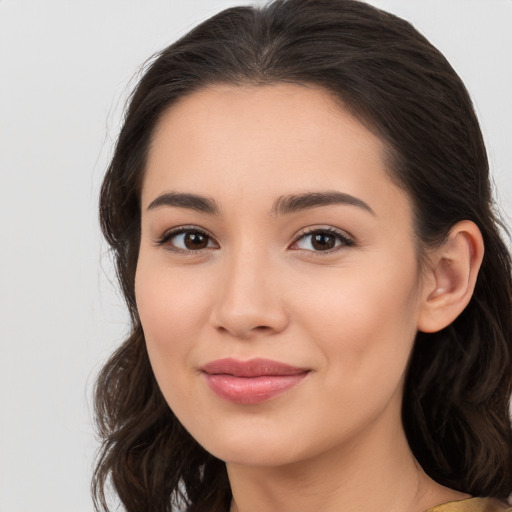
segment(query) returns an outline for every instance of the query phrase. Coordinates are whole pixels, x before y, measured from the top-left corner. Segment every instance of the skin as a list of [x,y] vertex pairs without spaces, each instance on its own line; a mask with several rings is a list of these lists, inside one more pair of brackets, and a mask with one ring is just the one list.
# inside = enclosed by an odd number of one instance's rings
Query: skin
[[[414,512],[467,496],[434,483],[420,468],[408,447],[400,417],[404,376],[417,329],[434,330],[463,307],[472,290],[460,290],[459,282],[472,284],[469,273],[481,255],[475,230],[467,223],[455,230],[444,253],[434,254],[430,268],[420,268],[409,197],[392,182],[383,161],[383,142],[318,88],[290,84],[269,86],[212,86],[184,98],[165,112],[153,136],[142,188],[141,244],[136,277],[137,304],[154,373],[169,406],[195,439],[211,453],[226,462],[233,493],[232,511],[338,511],[385,510],[389,512]],[[205,363],[227,357],[245,360],[260,356],[309,370],[307,377],[287,392],[257,405],[236,404],[218,397],[209,388],[200,369]],[[348,194],[367,204],[328,204],[282,214],[273,207],[279,197],[327,190]],[[169,192],[196,194],[215,200],[219,211],[216,215],[188,207],[153,203],[157,198]],[[207,233],[206,246],[200,250],[186,248],[183,234],[161,240],[168,231],[181,225]],[[336,245],[327,251],[316,248],[304,228],[334,229],[350,240],[327,238]],[[471,262],[465,266],[452,263],[458,259]]]

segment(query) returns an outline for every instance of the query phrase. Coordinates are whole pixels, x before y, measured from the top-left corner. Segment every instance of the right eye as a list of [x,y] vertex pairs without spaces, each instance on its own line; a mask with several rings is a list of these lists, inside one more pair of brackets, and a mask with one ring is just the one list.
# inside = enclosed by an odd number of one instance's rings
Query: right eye
[[157,245],[165,247],[176,252],[197,252],[205,249],[218,248],[218,244],[205,232],[195,227],[180,227],[167,232],[159,239],[156,241]]

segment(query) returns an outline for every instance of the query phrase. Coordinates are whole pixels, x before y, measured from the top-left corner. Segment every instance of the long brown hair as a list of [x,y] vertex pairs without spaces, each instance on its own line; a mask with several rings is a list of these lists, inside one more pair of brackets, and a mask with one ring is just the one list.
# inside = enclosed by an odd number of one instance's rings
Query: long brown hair
[[315,84],[333,93],[350,111],[385,142],[393,180],[408,193],[414,208],[416,234],[423,248],[441,242],[455,223],[466,218],[476,223],[482,232],[486,250],[473,298],[462,314],[447,328],[433,334],[418,334],[412,354],[403,399],[403,421],[411,449],[426,472],[439,483],[475,495],[506,498],[512,490],[512,439],[509,412],[512,372],[512,288],[510,255],[501,237],[490,189],[486,151],[471,101],[463,83],[443,56],[406,21],[361,2],[350,0],[277,0],[261,8],[245,7],[227,9],[208,20],[154,57],[131,97],[119,138],[100,193],[101,225],[115,258],[119,280],[131,315],[132,333],[106,364],[97,381],[95,400],[98,429],[103,442],[94,477],[93,490],[97,510],[107,510],[106,490],[109,483],[128,512],[163,512],[186,508],[191,511],[228,511],[231,495],[224,463],[207,453],[183,428],[165,402],[152,372],[135,303],[134,280],[140,237],[139,190],[152,133],[161,114],[176,100],[210,84],[273,84],[283,82]]

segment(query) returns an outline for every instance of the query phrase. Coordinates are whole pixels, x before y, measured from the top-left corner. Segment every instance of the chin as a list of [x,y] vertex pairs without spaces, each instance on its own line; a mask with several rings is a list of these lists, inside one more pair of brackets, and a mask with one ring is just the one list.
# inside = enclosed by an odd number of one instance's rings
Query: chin
[[229,443],[229,445],[211,447],[214,449],[209,450],[205,447],[211,454],[228,464],[250,467],[280,467],[299,462],[302,458],[299,453],[294,453],[289,445],[276,446],[272,443],[257,444],[246,441],[244,444],[234,443]]
[[322,431],[321,426],[311,422],[302,423],[298,421],[281,423],[263,420],[254,416],[251,420],[236,422],[222,422],[214,423],[216,428],[191,432],[195,438],[209,453],[228,464],[249,467],[260,467],[275,468],[299,464],[306,461],[310,461],[339,449],[350,443],[350,439],[357,435],[355,428],[339,428],[334,431]]
[[203,448],[214,456],[227,463],[248,466],[280,466],[296,462],[305,456],[304,449],[306,445],[298,440],[305,436],[298,436],[289,428],[283,428],[278,425],[266,424],[256,417],[252,421],[234,422],[229,425],[219,423],[210,423],[209,428],[192,428],[188,430],[191,434]]

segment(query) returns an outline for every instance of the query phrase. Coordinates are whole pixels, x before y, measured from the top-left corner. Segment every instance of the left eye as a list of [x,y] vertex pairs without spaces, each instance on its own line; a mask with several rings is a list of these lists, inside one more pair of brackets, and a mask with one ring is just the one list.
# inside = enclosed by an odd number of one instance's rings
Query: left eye
[[171,250],[178,252],[201,251],[199,250],[210,248],[217,248],[218,246],[210,236],[206,233],[197,229],[191,228],[181,228],[164,235],[161,239],[157,241],[157,245],[166,246]]
[[313,251],[330,251],[342,246],[349,246],[353,245],[353,241],[346,236],[333,230],[314,230],[314,231],[301,235],[297,241],[293,244],[292,249],[297,249]]
[[208,236],[200,232],[188,231],[190,232],[181,233],[173,236],[172,240],[174,245],[179,248],[183,249],[192,250],[198,250],[213,246]]

